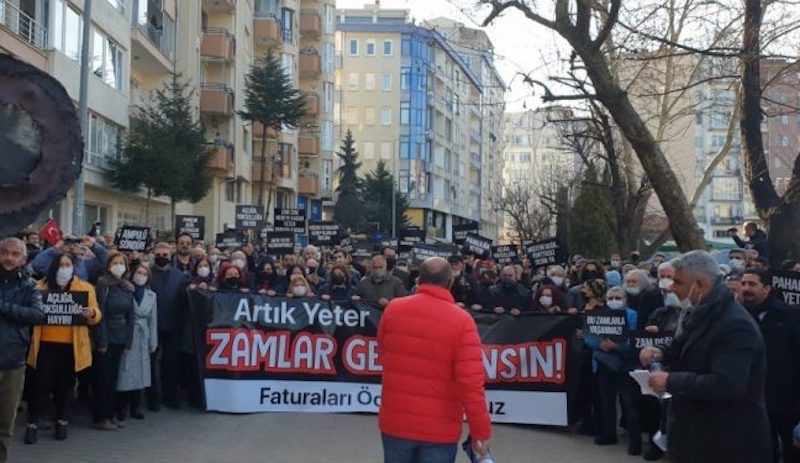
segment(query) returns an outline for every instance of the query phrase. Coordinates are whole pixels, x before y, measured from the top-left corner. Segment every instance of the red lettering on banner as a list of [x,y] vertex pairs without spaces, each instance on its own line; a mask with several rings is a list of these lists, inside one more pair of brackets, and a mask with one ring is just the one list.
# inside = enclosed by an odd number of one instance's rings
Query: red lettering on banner
[[358,335],[350,337],[345,343],[343,350],[343,363],[346,369],[351,373],[355,375],[367,375],[378,376],[382,374],[382,365],[379,360],[378,354],[377,341],[377,337],[367,337]]
[[263,371],[276,372],[296,372],[321,375],[337,375],[334,360],[338,347],[334,337],[324,334],[313,334],[306,332],[298,332],[292,337],[291,331],[280,331],[270,332],[259,330],[233,329],[208,329],[206,333],[206,341],[209,348],[206,358],[206,369],[211,370],[240,371],[258,371],[263,363]]
[[552,341],[502,345],[487,344],[483,346],[483,361],[489,383],[548,383],[563,384],[566,380],[566,359],[567,343],[565,339],[559,338]]

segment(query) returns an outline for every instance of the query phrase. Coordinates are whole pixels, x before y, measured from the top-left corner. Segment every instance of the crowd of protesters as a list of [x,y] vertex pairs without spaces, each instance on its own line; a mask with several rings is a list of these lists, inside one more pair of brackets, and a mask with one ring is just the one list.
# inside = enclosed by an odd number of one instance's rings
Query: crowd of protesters
[[[125,428],[127,418],[145,419],[145,409],[157,413],[161,407],[203,406],[188,319],[187,289],[251,292],[274,296],[373,301],[382,306],[416,291],[420,266],[388,246],[370,256],[355,258],[344,249],[307,246],[298,254],[274,256],[249,243],[238,249],[224,249],[194,241],[189,234],[179,235],[173,243],[159,242],[145,253],[116,251],[109,236],[66,237],[54,246],[42,250],[36,232],[25,232],[0,244],[0,461],[4,461],[9,444],[17,395],[23,394],[27,405],[25,443],[36,444],[40,429],[53,429],[55,439],[66,439],[74,396],[88,402],[96,428],[107,431]],[[689,304],[675,292],[675,268],[662,253],[644,261],[637,252],[625,258],[616,253],[601,261],[573,255],[567,264],[535,268],[525,256],[518,265],[501,265],[490,258],[469,253],[449,257],[453,280],[450,293],[462,309],[512,316],[540,313],[574,316],[601,309],[623,311],[631,331],[642,329],[651,333],[672,333],[679,338]],[[631,344],[584,336],[580,329],[572,348],[584,359],[574,400],[569,405],[570,422],[579,433],[592,436],[596,445],[617,445],[619,425],[628,431],[628,453],[653,461],[663,457],[666,447],[652,440],[657,434],[669,436],[669,401],[643,396],[628,372],[641,367],[637,351]],[[792,431],[800,418],[800,364],[793,357],[800,349],[800,310],[785,305],[773,292],[766,272],[770,262],[753,247],[731,250],[724,264],[716,265],[716,278],[739,304],[747,308],[760,328],[766,345],[766,399],[775,461],[799,462],[797,449],[792,446]],[[85,326],[44,326],[41,293],[88,292]],[[800,272],[800,262],[786,261],[779,268]],[[651,440],[645,452],[643,435]],[[750,229],[749,236],[761,237]]]

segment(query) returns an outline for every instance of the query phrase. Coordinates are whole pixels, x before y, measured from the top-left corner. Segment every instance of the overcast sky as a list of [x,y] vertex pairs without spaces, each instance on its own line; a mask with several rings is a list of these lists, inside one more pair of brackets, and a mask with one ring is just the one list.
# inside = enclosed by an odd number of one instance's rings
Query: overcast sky
[[[485,30],[495,46],[496,63],[501,75],[511,88],[506,95],[507,109],[514,111],[522,110],[524,104],[528,108],[541,106],[541,94],[533,95],[530,87],[522,82],[521,78],[515,75],[519,72],[533,72],[538,77],[543,79],[547,74],[544,65],[556,61],[556,38],[555,34],[533,23],[515,12],[499,18]],[[457,20],[469,27],[477,28],[485,15],[475,10],[475,0],[381,0],[381,8],[401,8],[411,10],[413,18],[417,21],[443,16]],[[375,2],[371,0],[337,0],[337,8],[359,8]]]

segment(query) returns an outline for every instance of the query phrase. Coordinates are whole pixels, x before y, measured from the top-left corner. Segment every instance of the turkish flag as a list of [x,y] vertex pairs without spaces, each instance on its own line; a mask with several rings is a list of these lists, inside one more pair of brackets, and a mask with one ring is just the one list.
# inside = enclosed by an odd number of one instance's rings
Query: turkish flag
[[56,244],[62,239],[63,235],[56,220],[54,219],[50,219],[39,232],[40,238],[46,241],[50,246],[54,246]]

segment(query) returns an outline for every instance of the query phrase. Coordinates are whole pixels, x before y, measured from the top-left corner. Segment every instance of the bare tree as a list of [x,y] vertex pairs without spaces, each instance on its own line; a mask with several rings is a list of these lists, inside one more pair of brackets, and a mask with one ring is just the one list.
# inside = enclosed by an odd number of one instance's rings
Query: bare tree
[[518,182],[504,187],[503,195],[495,203],[495,209],[503,214],[511,223],[513,232],[520,241],[535,241],[550,237],[552,230],[555,225],[555,216],[548,211],[541,203],[540,199],[536,192],[534,187],[526,182]]

